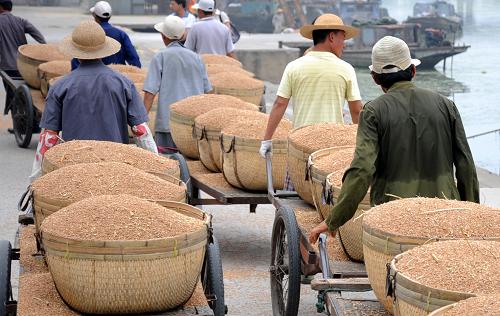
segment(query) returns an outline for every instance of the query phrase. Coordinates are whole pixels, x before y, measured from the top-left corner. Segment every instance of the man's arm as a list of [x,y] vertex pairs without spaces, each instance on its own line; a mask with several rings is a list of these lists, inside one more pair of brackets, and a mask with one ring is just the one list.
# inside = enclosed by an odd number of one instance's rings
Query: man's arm
[[362,104],[361,100],[357,100],[355,101],[348,101],[348,104],[352,120],[354,124],[358,124],[359,120],[359,116],[362,109]]
[[455,118],[452,122],[452,126],[454,135],[453,154],[454,163],[456,170],[457,187],[460,195],[461,200],[478,203],[480,202],[479,193],[479,186],[476,169],[466,136],[459,112],[454,103],[452,106],[452,114]]
[[149,92],[145,91],[144,92],[144,104],[147,112],[149,113],[153,103],[155,96],[156,95]]
[[276,129],[280,122],[283,117],[289,103],[289,99],[284,98],[279,96],[277,96],[270,114],[264,137],[264,140],[268,140],[272,139],[272,137]]
[[123,46],[125,54],[125,59],[128,64],[141,68],[141,64],[140,59],[137,52],[135,48],[130,40],[129,36],[125,33],[123,33]]
[[31,35],[37,42],[44,44],[46,43],[44,36],[41,33],[35,26],[28,21],[26,20],[24,20],[25,23],[24,28],[24,32]]

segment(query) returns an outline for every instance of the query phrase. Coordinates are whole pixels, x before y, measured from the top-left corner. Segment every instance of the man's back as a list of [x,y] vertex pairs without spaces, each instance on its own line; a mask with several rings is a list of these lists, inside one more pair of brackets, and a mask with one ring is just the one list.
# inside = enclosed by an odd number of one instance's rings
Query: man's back
[[133,83],[122,75],[105,66],[101,61],[90,61],[84,63],[76,70],[59,80],[48,93],[46,106],[41,123],[41,127],[57,131],[62,131],[62,136],[65,140],[80,139],[104,140],[124,143],[128,143],[128,134],[127,125],[134,126],[146,122],[148,119],[146,111],[138,93]]
[[[362,113],[363,118],[360,122],[358,141],[370,144],[378,143],[378,154],[375,167],[374,181],[372,185],[372,204],[378,204],[391,200],[387,193],[402,197],[417,196],[436,197],[454,199],[465,199],[462,192],[457,191],[453,174],[454,163],[458,172],[463,172],[462,167],[470,168],[464,161],[472,162],[472,157],[468,146],[458,110],[452,102],[436,93],[428,90],[417,88],[410,82],[395,83],[388,92],[365,106]],[[362,150],[357,152],[357,156],[363,155]],[[469,169],[466,173],[475,171]],[[466,185],[472,187],[472,182]],[[463,179],[459,179],[459,185]]]
[[189,49],[199,54],[213,54],[226,55],[234,51],[234,45],[233,45],[230,32],[227,27],[212,16],[210,17],[204,18],[194,24],[188,34],[185,45]]
[[9,12],[0,13],[0,69],[5,70],[17,70],[17,51],[18,47],[27,43],[25,34],[28,33],[36,40],[41,43],[45,43],[45,39],[35,27],[25,19],[15,16]]

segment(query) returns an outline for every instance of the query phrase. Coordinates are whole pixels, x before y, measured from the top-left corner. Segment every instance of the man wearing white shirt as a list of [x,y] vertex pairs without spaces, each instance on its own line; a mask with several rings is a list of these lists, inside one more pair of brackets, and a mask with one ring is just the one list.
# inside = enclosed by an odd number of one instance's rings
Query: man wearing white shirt
[[173,13],[169,14],[172,15],[177,16],[184,20],[185,28],[185,32],[182,39],[181,38],[181,42],[185,42],[188,33],[193,24],[196,22],[196,17],[187,10],[186,5],[186,0],[171,0],[170,3],[170,8]]

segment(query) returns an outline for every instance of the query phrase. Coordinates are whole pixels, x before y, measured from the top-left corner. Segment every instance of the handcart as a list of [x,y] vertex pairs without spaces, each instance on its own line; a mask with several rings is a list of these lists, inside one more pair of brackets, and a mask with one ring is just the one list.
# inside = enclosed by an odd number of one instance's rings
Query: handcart
[[40,91],[30,89],[20,74],[16,71],[11,71],[7,73],[6,71],[0,71],[0,76],[6,84],[6,101],[4,109],[4,115],[7,115],[10,110],[13,124],[13,131],[17,145],[22,148],[27,148],[30,144],[33,133],[39,132],[39,124],[45,105],[41,98],[36,98],[36,102],[32,96],[32,93],[40,93]]

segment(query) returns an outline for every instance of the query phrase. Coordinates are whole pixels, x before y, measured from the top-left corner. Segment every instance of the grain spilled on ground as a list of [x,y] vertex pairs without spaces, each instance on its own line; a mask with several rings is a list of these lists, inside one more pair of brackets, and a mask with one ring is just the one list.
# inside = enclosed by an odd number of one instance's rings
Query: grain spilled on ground
[[49,233],[56,236],[76,240],[148,240],[166,238],[194,232],[202,228],[205,224],[202,220],[190,217],[148,201],[129,195],[104,195],[86,199],[66,207],[46,218],[41,227],[43,233]]
[[483,294],[500,293],[500,242],[495,241],[453,240],[454,241],[433,242],[423,246],[413,248],[405,253],[395,265],[399,273],[415,281],[431,288],[477,294]]

